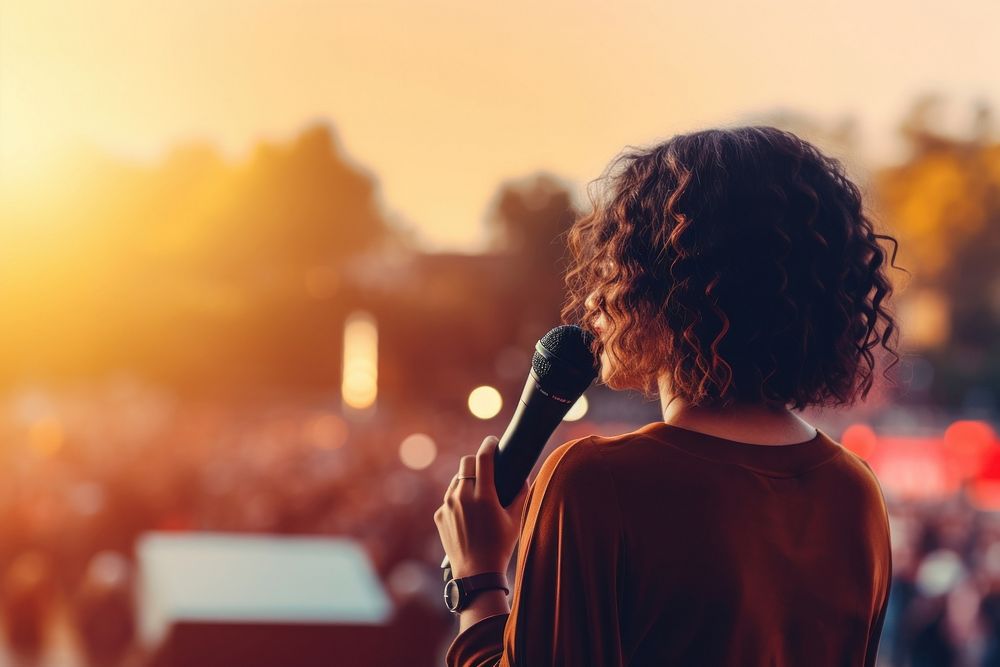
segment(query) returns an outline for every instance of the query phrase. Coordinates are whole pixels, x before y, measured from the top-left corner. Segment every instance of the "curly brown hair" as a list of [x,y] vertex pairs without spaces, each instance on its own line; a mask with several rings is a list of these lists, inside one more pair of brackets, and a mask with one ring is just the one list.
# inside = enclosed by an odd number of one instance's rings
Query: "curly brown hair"
[[[564,277],[569,294],[561,312],[564,323],[575,322],[595,334],[594,353],[607,352],[614,370],[605,382],[612,389],[638,388],[648,399],[658,395],[659,378],[666,373],[672,394],[693,405],[752,403],[800,409],[810,405],[849,405],[868,396],[877,360],[872,350],[880,344],[894,357],[886,372],[897,363],[898,328],[886,304],[893,288],[885,273],[886,254],[877,240],[892,241],[892,268],[899,243],[890,235],[877,233],[863,206],[861,190],[846,175],[843,165],[793,133],[765,125],[699,131],[675,136],[649,149],[628,146],[588,188],[592,210],[577,219],[566,235],[571,258]],[[593,327],[597,315],[609,323],[604,334]],[[610,185],[597,195],[594,185]]]

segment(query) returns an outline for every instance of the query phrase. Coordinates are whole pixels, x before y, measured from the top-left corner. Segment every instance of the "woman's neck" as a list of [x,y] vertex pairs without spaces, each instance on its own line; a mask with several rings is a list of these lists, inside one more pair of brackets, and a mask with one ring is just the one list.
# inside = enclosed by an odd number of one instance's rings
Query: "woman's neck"
[[816,434],[816,429],[786,408],[752,404],[740,404],[724,407],[691,405],[681,398],[664,391],[661,386],[661,410],[663,422],[695,431],[732,440],[757,444],[791,444],[812,439]]

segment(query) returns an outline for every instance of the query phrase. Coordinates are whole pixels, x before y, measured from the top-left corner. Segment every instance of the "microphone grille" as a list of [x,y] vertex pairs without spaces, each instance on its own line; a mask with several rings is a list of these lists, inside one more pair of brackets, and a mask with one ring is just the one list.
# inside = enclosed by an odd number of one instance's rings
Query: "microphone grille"
[[551,363],[544,357],[536,351],[533,354],[532,363],[532,367],[536,374],[541,378],[549,376],[552,371]]
[[552,329],[540,339],[532,358],[532,368],[540,384],[568,393],[581,394],[598,375],[598,366],[591,348],[595,336],[576,325],[562,325]]

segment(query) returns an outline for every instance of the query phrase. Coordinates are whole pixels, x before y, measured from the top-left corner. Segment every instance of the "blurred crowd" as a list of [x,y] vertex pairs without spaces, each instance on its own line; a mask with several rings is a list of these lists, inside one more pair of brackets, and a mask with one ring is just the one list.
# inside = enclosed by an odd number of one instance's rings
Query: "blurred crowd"
[[[234,404],[180,404],[126,377],[97,390],[91,387],[53,392],[26,389],[0,403],[0,622],[0,665],[45,666],[139,667],[153,663],[153,653],[138,640],[135,544],[144,530],[210,531],[351,536],[363,544],[398,613],[433,646],[427,664],[438,664],[456,628],[441,601],[441,549],[432,517],[461,455],[474,452],[485,435],[496,434],[502,424],[477,420],[468,415],[418,412],[347,417],[338,406],[317,398]],[[943,502],[902,502],[890,497],[895,574],[878,664],[903,666],[1000,665],[1000,515],[976,511],[959,496]],[[585,421],[562,425],[552,444],[583,434],[620,432],[640,425]],[[416,455],[402,451],[401,444],[414,433],[426,434]]]
[[[350,536],[363,546],[398,611],[433,647],[427,663],[442,657],[453,632],[453,618],[442,603],[441,548],[432,517],[462,454],[473,453],[492,426],[466,415],[388,414],[344,416],[340,405],[322,398],[285,400],[279,397],[258,403],[176,403],[168,397],[126,378],[108,384],[102,391],[91,387],[59,392],[25,391],[8,399],[0,409],[0,510],[0,664],[113,666],[150,664],[153,656],[137,637],[136,540],[145,530]],[[402,456],[401,443],[418,432],[424,451]]]
[[960,494],[944,501],[903,502],[889,498],[890,528],[893,546],[893,575],[890,598],[880,649],[880,664],[918,667],[1000,665],[1000,513],[978,511]]

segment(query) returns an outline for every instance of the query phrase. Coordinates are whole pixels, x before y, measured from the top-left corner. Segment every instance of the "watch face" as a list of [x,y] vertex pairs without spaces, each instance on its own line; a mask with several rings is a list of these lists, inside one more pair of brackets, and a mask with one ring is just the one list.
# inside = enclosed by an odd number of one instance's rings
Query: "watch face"
[[454,611],[458,609],[461,599],[460,589],[455,579],[451,579],[446,583],[445,588],[444,596],[446,604],[449,610]]

